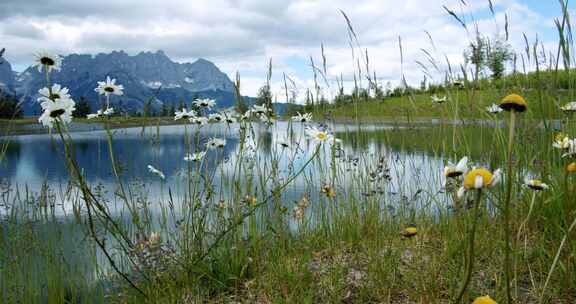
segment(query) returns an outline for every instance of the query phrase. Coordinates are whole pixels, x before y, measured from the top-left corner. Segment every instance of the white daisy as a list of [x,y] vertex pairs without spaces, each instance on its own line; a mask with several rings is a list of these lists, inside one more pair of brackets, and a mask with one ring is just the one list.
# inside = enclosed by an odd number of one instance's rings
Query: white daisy
[[212,138],[211,139],[207,141],[205,145],[206,145],[207,149],[213,150],[214,149],[219,148],[223,148],[226,144],[226,139]]
[[191,123],[201,126],[206,125],[208,122],[208,118],[204,117],[193,117],[189,119]]
[[571,157],[575,155],[576,155],[576,141],[573,139],[568,139],[567,141],[563,143],[563,147],[562,149],[566,152],[561,156],[564,157]]
[[150,173],[154,174],[158,176],[163,180],[165,180],[165,176],[164,173],[154,167],[150,165],[147,166],[147,167]]
[[53,70],[60,71],[62,62],[62,58],[59,55],[46,52],[41,52],[36,54],[35,55],[35,63],[32,67],[37,67],[39,72],[42,72],[43,67],[47,72],[51,72]]
[[41,95],[38,99],[38,102],[51,101],[55,101],[59,99],[71,99],[71,97],[67,88],[63,87],[59,84],[53,84],[51,88],[50,89],[46,87],[42,88],[37,92]]
[[200,152],[199,152],[191,154],[187,154],[184,158],[185,161],[190,162],[195,162],[199,161],[206,155],[206,151],[202,151]]
[[210,121],[219,122],[223,121],[224,119],[223,115],[218,113],[212,113],[211,115],[210,113],[208,118]]
[[573,145],[573,140],[568,137],[561,134],[558,134],[555,138],[554,142],[553,143],[553,147],[559,149],[565,150],[570,148],[571,145]]
[[235,123],[236,121],[236,117],[240,116],[239,115],[236,111],[232,110],[228,110],[221,113],[225,122],[229,124]]
[[465,86],[464,82],[459,80],[456,80],[451,83],[456,87],[461,88],[463,88]]
[[98,83],[98,87],[94,89],[98,94],[106,96],[114,95],[118,95],[119,96],[123,95],[123,91],[124,87],[122,85],[116,84],[116,79],[112,79],[108,76],[107,76],[105,81],[99,82]]
[[265,105],[253,105],[252,109],[249,111],[253,114],[258,115],[263,115],[267,114],[271,112],[270,108],[269,110]]
[[246,121],[246,120],[250,119],[251,115],[252,115],[252,111],[250,110],[247,111],[243,114],[240,116],[240,120],[242,121]]
[[87,119],[92,119],[99,118],[103,116],[103,113],[101,109],[96,112],[97,113],[89,114],[87,115]]
[[447,96],[439,97],[435,94],[431,96],[432,102],[435,103],[439,103],[439,104],[447,101]]
[[193,110],[188,111],[186,110],[188,109],[184,108],[180,111],[176,111],[175,114],[174,120],[187,119],[188,119],[192,118],[196,116],[196,112]]
[[47,127],[52,128],[55,121],[59,121],[65,124],[72,122],[72,114],[75,109],[75,102],[71,99],[56,99],[55,101],[47,100],[41,103],[41,106],[43,110],[43,114],[39,118],[39,122]]
[[561,110],[565,112],[576,112],[576,101],[572,102],[570,102],[566,104],[565,105],[560,107]]
[[215,100],[206,98],[202,99],[197,99],[192,103],[195,105],[201,108],[205,108],[210,109],[213,107],[215,107],[216,103]]
[[468,190],[477,189],[489,188],[493,187],[499,183],[502,179],[502,172],[499,168],[493,172],[488,171],[487,169],[481,168],[474,168],[464,176],[464,180],[463,185],[457,192],[457,198],[463,198]]
[[495,114],[502,112],[503,110],[500,106],[496,104],[492,104],[491,106],[485,108],[488,113]]
[[541,190],[545,190],[549,189],[549,186],[546,184],[537,179],[535,179],[525,178],[524,182],[524,186],[533,190],[539,191]]
[[115,112],[113,107],[108,107],[103,113],[103,115],[108,116],[112,116]]
[[297,111],[297,115],[292,117],[291,116],[292,121],[304,123],[311,122],[312,120],[312,114],[310,113],[306,113],[302,114],[298,112]]
[[258,116],[260,120],[260,121],[268,125],[273,125],[276,120],[272,117],[263,114]]
[[455,165],[449,163],[448,166],[445,166],[444,171],[444,176],[446,177],[453,178],[458,177],[466,173],[468,168],[467,165],[468,159],[469,158],[465,156]]
[[328,132],[324,130],[318,129],[317,127],[313,126],[307,126],[305,130],[306,135],[311,138],[315,141],[320,142],[324,142],[328,141],[329,143],[333,139],[332,135]]

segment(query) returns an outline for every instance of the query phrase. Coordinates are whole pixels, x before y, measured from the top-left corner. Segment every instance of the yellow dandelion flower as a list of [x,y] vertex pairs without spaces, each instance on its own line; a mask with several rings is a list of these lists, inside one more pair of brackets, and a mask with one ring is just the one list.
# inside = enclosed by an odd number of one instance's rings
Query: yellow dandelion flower
[[417,228],[414,226],[408,226],[410,227],[406,227],[402,233],[403,236],[406,237],[413,237],[417,235]]
[[510,94],[503,98],[500,104],[500,108],[501,108],[506,111],[510,111],[523,112],[526,110],[527,106],[525,99],[521,96],[517,94]]
[[497,302],[492,299],[489,295],[484,296],[480,297],[479,297],[474,300],[472,304],[497,304]]

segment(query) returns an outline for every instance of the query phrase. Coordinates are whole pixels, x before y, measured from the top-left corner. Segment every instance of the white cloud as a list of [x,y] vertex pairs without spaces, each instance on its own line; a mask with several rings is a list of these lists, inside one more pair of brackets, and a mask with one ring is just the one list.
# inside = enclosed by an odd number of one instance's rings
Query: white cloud
[[[296,80],[301,91],[305,92],[305,86],[311,86],[313,77],[309,63],[309,56],[313,57],[316,64],[321,65],[320,44],[324,42],[328,76],[331,80],[342,75],[350,84],[358,61],[352,58],[348,40],[346,22],[338,10],[342,9],[350,17],[362,48],[368,48],[370,59],[370,69],[376,72],[381,82],[390,81],[397,83],[402,75],[398,37],[402,37],[404,61],[403,71],[409,81],[415,83],[424,76],[416,60],[429,64],[421,48],[430,51],[441,70],[446,68],[445,56],[456,66],[462,63],[462,51],[469,42],[465,30],[441,8],[446,6],[463,16],[471,28],[473,15],[482,16],[476,20],[482,32],[491,35],[504,31],[504,11],[509,15],[511,44],[520,50],[523,46],[522,32],[533,38],[535,33],[548,30],[554,26],[553,21],[515,0],[494,1],[498,12],[494,23],[487,9],[488,1],[466,1],[474,4],[462,6],[460,0],[367,0],[359,1],[337,0],[305,0],[283,1],[257,0],[186,0],[164,1],[129,0],[125,1],[107,0],[94,1],[60,0],[33,1],[19,0],[3,0],[0,4],[0,42],[8,49],[6,56],[15,66],[23,66],[31,62],[32,55],[36,50],[47,49],[65,54],[106,52],[121,49],[133,54],[142,51],[164,50],[168,56],[178,61],[190,61],[202,57],[213,61],[232,78],[237,70],[243,75],[243,92],[253,96],[265,80],[268,59],[273,57],[274,69],[273,88],[281,100],[284,95],[282,72],[286,73]],[[424,31],[428,31],[434,39],[435,50]]]

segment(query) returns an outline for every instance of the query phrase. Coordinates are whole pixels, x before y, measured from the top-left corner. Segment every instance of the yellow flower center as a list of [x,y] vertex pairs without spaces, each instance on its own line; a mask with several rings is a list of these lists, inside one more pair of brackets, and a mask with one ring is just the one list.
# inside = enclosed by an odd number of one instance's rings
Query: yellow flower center
[[566,166],[566,170],[568,173],[572,173],[576,172],[576,162],[572,162]]
[[497,304],[497,302],[493,300],[490,296],[486,295],[487,296],[484,296],[476,298],[472,304]]
[[544,184],[539,180],[530,180],[527,185],[530,188],[536,190],[541,190],[545,188],[541,185]]
[[482,186],[480,187],[486,187],[490,185],[493,177],[493,174],[489,171],[485,169],[481,168],[480,168],[470,171],[464,178],[464,187],[467,189],[474,189],[476,184],[476,180],[478,176],[482,178]]
[[316,136],[318,140],[319,140],[323,141],[327,139],[328,136],[326,132],[321,132],[323,131],[319,132],[318,132]]
[[557,133],[555,136],[555,141],[561,142],[562,141],[567,137],[565,134],[561,133]]
[[417,234],[417,228],[415,227],[407,227],[405,230],[405,235],[408,236],[413,236]]

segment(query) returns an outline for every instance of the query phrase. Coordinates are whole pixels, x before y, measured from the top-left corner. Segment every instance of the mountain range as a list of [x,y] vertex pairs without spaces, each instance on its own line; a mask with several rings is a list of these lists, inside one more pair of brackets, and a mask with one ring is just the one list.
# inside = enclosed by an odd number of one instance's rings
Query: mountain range
[[[117,83],[124,85],[124,96],[112,96],[111,103],[127,112],[141,112],[146,101],[151,100],[152,109],[159,109],[164,105],[179,105],[182,101],[189,105],[194,98],[211,98],[216,100],[219,109],[233,106],[236,99],[233,81],[213,63],[204,59],[199,59],[192,63],[183,63],[173,62],[163,51],[151,52],[142,52],[136,55],[130,55],[122,51],[114,51],[106,54],[102,53],[96,55],[72,54],[63,57],[61,70],[52,72],[51,81],[69,88],[72,97],[77,101],[82,97],[86,99],[93,110],[100,108],[103,101],[94,90],[98,81],[103,81],[108,76],[117,79]],[[38,115],[41,109],[37,101],[38,90],[46,85],[45,76],[34,67],[30,67],[20,73],[14,73],[8,61],[0,59],[0,88],[4,92],[17,96],[22,102],[25,115]],[[243,97],[249,105],[256,100],[251,97]],[[277,105],[278,110],[282,111],[283,106]]]

